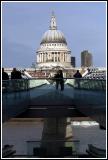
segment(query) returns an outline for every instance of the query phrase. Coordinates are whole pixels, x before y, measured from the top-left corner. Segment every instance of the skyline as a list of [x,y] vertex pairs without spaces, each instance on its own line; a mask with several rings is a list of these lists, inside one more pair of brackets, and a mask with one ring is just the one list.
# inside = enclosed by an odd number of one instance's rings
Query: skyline
[[43,35],[49,28],[51,16],[52,11],[54,11],[56,17],[58,30],[62,31],[67,41],[68,47],[70,48],[72,56],[76,57],[76,66],[80,68],[81,62],[81,53],[83,50],[87,50],[92,53],[94,66],[99,67],[101,66],[104,67],[106,66],[106,2],[96,2],[12,2],[10,3],[5,1],[2,5],[2,61],[3,67],[30,67],[36,58],[36,50],[38,49]]

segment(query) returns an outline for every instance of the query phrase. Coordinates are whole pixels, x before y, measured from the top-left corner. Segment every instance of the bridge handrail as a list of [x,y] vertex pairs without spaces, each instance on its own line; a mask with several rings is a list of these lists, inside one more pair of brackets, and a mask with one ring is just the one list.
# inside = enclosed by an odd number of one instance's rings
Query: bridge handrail
[[[62,78],[55,78],[51,77],[53,78],[42,78],[34,79],[36,78],[28,79],[21,79],[7,80],[3,80],[2,83],[2,88],[3,92],[7,92],[18,91],[27,90],[32,88],[41,86],[45,84],[52,84],[57,81],[55,80],[59,80]],[[106,80],[102,79],[94,79],[78,78],[63,78],[65,84],[67,84],[71,86],[75,89],[79,89],[96,90],[101,90],[105,91],[106,89]]]
[[34,79],[30,80],[32,79],[16,79],[12,80],[3,80],[2,83],[2,88],[3,92],[7,92],[20,91],[26,91],[30,89],[35,87],[39,87],[40,86],[48,83],[47,80],[43,79],[45,80],[40,80]]

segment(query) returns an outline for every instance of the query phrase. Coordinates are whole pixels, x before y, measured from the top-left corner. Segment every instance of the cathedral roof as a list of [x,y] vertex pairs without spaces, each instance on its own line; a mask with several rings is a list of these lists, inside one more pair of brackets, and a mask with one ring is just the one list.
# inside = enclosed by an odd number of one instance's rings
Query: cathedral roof
[[67,44],[66,40],[63,33],[59,30],[57,30],[56,19],[53,13],[51,18],[50,25],[50,29],[49,30],[45,32],[43,36],[40,44],[49,43],[63,43]]
[[46,43],[63,43],[67,44],[66,40],[63,33],[61,31],[57,30],[49,30],[45,32],[42,38],[41,44]]

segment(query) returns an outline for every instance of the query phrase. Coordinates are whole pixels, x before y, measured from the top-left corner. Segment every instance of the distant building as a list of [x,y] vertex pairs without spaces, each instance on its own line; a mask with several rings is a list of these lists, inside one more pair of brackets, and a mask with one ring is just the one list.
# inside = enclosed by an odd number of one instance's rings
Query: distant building
[[37,58],[37,64],[38,68],[42,67],[47,68],[52,68],[58,66],[66,68],[71,68],[71,50],[68,48],[66,39],[64,35],[61,31],[57,29],[56,17],[55,17],[54,13],[52,13],[49,29],[45,32],[40,43],[40,46],[36,52]]
[[91,67],[93,65],[92,60],[92,54],[87,51],[89,50],[85,50],[81,52],[81,67]]
[[75,57],[71,57],[71,65],[74,67],[76,67]]

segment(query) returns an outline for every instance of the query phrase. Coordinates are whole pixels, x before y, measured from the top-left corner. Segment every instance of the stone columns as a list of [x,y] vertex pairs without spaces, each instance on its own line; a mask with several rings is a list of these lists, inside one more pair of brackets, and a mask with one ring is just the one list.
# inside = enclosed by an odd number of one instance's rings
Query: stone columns
[[41,61],[40,58],[41,60],[40,54],[39,52],[39,62],[41,62]]
[[40,62],[42,62],[42,53],[40,53]]
[[64,63],[64,51],[62,54],[62,59]]
[[56,56],[57,56],[55,52],[54,53],[55,57],[55,61],[53,62],[56,62]]
[[65,62],[67,62],[67,53],[65,53]]
[[44,53],[42,53],[42,62],[44,62]]
[[70,55],[67,51],[67,62],[68,62],[72,61],[70,59]]
[[61,61],[61,53],[59,51],[60,63]]
[[54,54],[52,54],[52,62],[54,62]]
[[60,52],[58,52],[58,59],[60,63]]
[[47,60],[47,53],[45,53],[45,63]]
[[52,53],[51,51],[50,56],[51,62],[53,58]]
[[42,53],[43,55],[43,63],[44,61],[44,55],[45,57],[44,53]]
[[55,52],[55,62],[57,62],[57,54]]
[[42,58],[41,61],[42,63],[43,61],[43,53],[41,53]]
[[47,53],[44,53],[43,57],[44,59],[44,63],[46,60],[46,55],[45,54]]
[[58,55],[56,51],[56,62],[58,62]]
[[60,51],[60,62],[62,62],[62,53]]
[[61,62],[63,62],[63,52],[61,52]]
[[63,53],[63,62],[65,62],[65,53]]
[[53,51],[54,63],[55,61],[55,53]]
[[47,57],[48,59],[47,54],[48,53],[45,54],[46,58],[46,63],[47,61]]
[[39,55],[37,55],[37,64],[39,61]]

